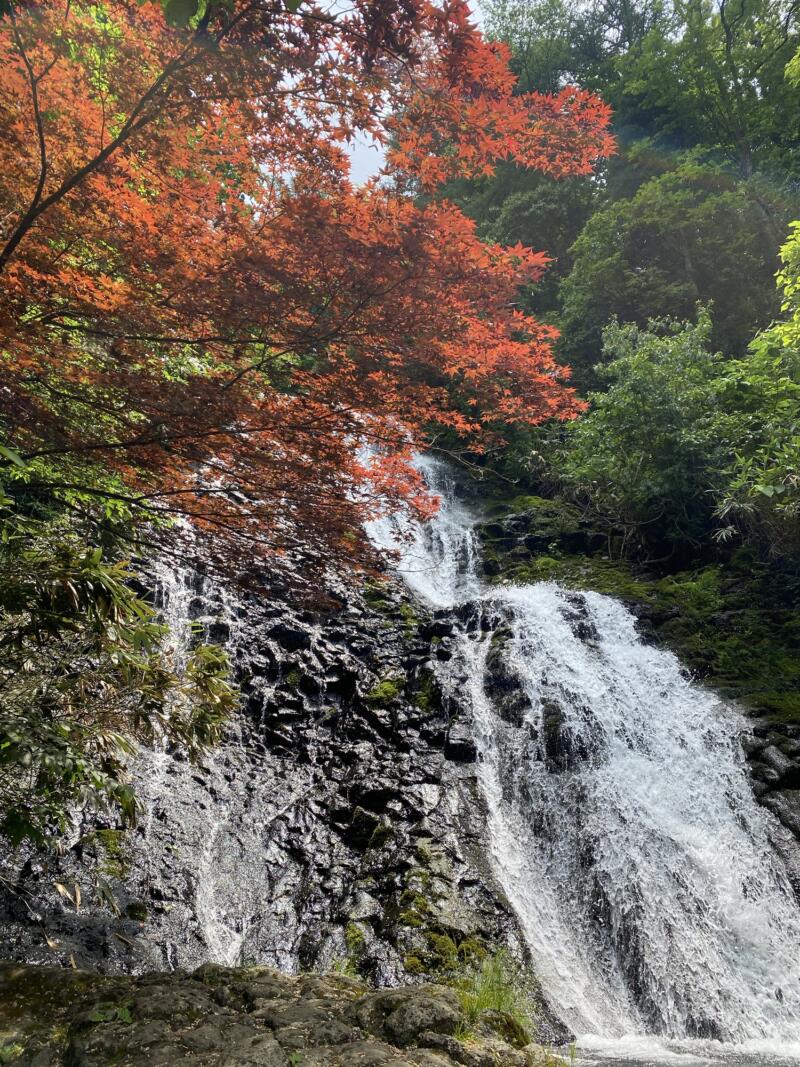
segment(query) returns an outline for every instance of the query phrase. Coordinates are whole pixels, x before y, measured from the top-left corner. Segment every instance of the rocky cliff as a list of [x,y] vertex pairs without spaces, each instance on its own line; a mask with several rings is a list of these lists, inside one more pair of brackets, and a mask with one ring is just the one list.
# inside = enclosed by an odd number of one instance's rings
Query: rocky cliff
[[[166,582],[168,610],[192,619],[211,638],[227,644],[243,700],[220,747],[195,766],[171,750],[146,752],[133,769],[140,801],[138,825],[130,830],[101,815],[80,815],[62,854],[15,856],[0,869],[0,941],[10,959],[110,976],[85,981],[84,1011],[161,991],[168,1003],[213,1002],[214,1026],[268,1050],[252,1063],[482,1064],[484,1052],[463,1052],[446,1025],[427,1046],[420,1030],[407,1043],[429,1051],[401,1052],[383,1022],[361,1025],[352,1005],[369,994],[357,983],[406,988],[450,981],[502,946],[530,972],[525,940],[489,858],[486,811],[471,724],[463,720],[457,672],[438,669],[452,662],[460,633],[488,625],[472,605],[427,611],[390,577],[368,582],[358,593],[333,582],[312,603],[296,604],[269,574],[248,574],[251,594],[234,596],[193,572]],[[646,583],[610,567],[583,521],[529,500],[491,517],[477,528],[483,544],[482,570],[490,580],[560,577],[578,586],[614,577],[614,592],[631,607],[647,640],[668,642],[675,606],[653,598]],[[776,814],[771,831],[797,889],[800,885],[797,839],[800,828],[800,742],[794,724],[761,717],[746,739],[756,794]],[[292,976],[307,971],[345,973],[319,994],[354,1047],[301,1061],[275,1032],[253,1034],[252,1006],[262,995],[246,985],[272,983],[286,1002],[302,1002],[320,992],[311,978],[297,982],[262,972],[228,970],[268,965]],[[502,661],[503,627],[492,640],[483,685],[504,720],[517,725],[522,682]],[[194,1020],[179,1013],[158,1020],[157,1031],[186,1057],[197,1054]],[[79,1014],[59,1023],[71,1043],[59,1047],[68,1064],[97,1064]],[[537,1014],[537,1040],[554,1043],[568,1037],[531,975],[528,989]],[[572,761],[556,716],[544,716],[544,752],[556,771]],[[575,639],[592,644],[582,595],[576,591],[566,614]],[[8,989],[37,981],[31,971],[7,969]],[[333,1044],[315,1033],[304,1036],[304,1050]],[[97,1031],[98,1041],[116,1040],[113,1026]],[[136,983],[120,976],[161,973]],[[99,1022],[120,1027],[128,1020],[102,1017]],[[589,577],[576,582],[577,558]],[[219,1063],[249,1063],[244,1053]]]
[[[467,728],[443,697],[433,668],[448,657],[454,620],[445,613],[427,613],[391,580],[372,582],[360,595],[338,588],[325,591],[317,604],[298,607],[276,591],[233,599],[194,574],[188,588],[171,590],[210,637],[227,642],[242,692],[242,710],[234,717],[222,747],[194,766],[174,752],[146,752],[134,769],[140,806],[138,826],[130,830],[97,816],[82,816],[63,855],[24,855],[3,868],[0,938],[6,957],[44,964],[60,963],[113,974],[195,967],[203,963],[272,965],[288,973],[337,966],[379,985],[422,982],[469,965],[499,945],[524,962],[525,950],[511,911],[488,866],[484,844],[484,810],[475,775],[476,750]],[[540,1003],[541,1038],[564,1036]]]

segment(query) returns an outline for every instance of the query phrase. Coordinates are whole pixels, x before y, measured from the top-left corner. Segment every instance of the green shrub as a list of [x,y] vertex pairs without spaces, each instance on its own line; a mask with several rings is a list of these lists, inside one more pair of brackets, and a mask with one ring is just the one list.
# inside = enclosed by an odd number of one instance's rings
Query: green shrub
[[139,742],[161,736],[194,754],[218,740],[225,719],[235,703],[235,694],[228,681],[228,659],[220,646],[203,644],[193,648],[185,665],[176,665],[163,643],[168,629],[158,621],[156,611],[137,591],[138,578],[129,565],[101,546],[84,539],[74,522],[63,517],[41,520],[14,508],[11,499],[0,496],[0,684],[4,693],[0,714],[0,832],[14,847],[26,838],[40,845],[64,830],[73,807],[87,801],[115,807],[129,823],[135,820],[135,797],[126,777],[126,762]]

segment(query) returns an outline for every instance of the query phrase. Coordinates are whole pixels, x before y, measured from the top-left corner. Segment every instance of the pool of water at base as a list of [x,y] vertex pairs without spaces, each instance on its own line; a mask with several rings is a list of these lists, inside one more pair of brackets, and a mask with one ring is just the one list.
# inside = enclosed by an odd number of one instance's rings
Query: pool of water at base
[[570,1067],[798,1067],[800,1063],[800,1043],[775,1040],[762,1040],[731,1044],[708,1040],[674,1040],[637,1035],[611,1039],[585,1035],[568,1049],[558,1051]]

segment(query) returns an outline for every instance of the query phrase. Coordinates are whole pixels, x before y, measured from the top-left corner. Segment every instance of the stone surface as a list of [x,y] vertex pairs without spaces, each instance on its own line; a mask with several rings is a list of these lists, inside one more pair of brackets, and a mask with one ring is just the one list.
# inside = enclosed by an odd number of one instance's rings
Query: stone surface
[[[524,965],[524,943],[508,904],[495,881],[484,845],[485,811],[474,772],[475,746],[466,724],[455,718],[435,679],[434,662],[462,623],[447,612],[427,613],[393,582],[372,583],[362,595],[332,587],[314,605],[290,603],[272,587],[236,598],[195,577],[185,590],[185,612],[207,629],[224,625],[243,699],[222,746],[194,765],[172,752],[146,753],[133,771],[140,802],[138,825],[130,831],[96,817],[81,817],[64,855],[21,854],[0,862],[0,942],[7,957],[34,963],[74,965],[111,974],[194,968],[202,964],[267,964],[289,973],[342,965],[377,986],[426,982],[485,949],[504,946]],[[308,1020],[275,1018],[270,1022],[302,1049]],[[265,979],[257,1010],[269,1017],[269,1002],[283,994]],[[566,1036],[540,1004],[544,1040]],[[73,901],[53,887],[65,885]],[[329,1041],[341,1041],[334,1026]]]
[[463,1042],[450,1035],[464,1020],[454,991],[437,986],[371,991],[364,985],[340,975],[304,976],[294,979],[265,968],[240,969],[205,966],[192,973],[177,972],[132,978],[94,975],[79,971],[0,963],[0,1062],[22,1067],[169,1067],[174,1064],[196,1067],[447,1067],[462,1063],[510,1067],[536,1062],[534,1051],[522,1054],[495,1037],[475,1035]]

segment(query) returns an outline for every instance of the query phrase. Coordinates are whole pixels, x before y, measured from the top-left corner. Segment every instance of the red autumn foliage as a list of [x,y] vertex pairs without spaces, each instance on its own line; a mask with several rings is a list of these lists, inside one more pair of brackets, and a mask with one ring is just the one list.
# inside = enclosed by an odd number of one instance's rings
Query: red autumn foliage
[[[550,352],[554,331],[515,310],[516,289],[546,268],[545,254],[486,246],[456,207],[426,195],[448,177],[489,173],[500,158],[560,176],[585,172],[612,149],[607,109],[597,98],[570,88],[557,97],[515,96],[506,53],[474,30],[462,0],[435,7],[426,0],[359,0],[343,14],[307,3],[294,13],[280,0],[234,0],[212,5],[185,30],[171,25],[152,0],[43,0],[0,18],[0,434],[28,462],[28,491],[57,493],[77,507],[94,498],[151,514],[187,514],[197,526],[270,553],[312,542],[333,553],[358,553],[351,533],[377,499],[427,506],[406,459],[437,425],[455,429],[477,445],[505,425],[571,417],[578,406]],[[384,177],[359,189],[351,184],[344,144],[358,130],[389,144]],[[383,460],[363,465],[356,444],[376,443]]]

